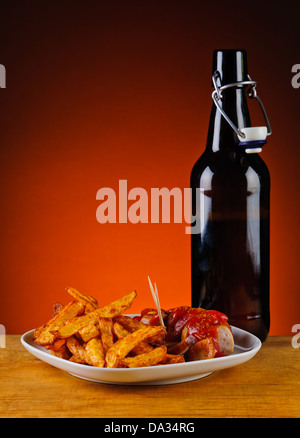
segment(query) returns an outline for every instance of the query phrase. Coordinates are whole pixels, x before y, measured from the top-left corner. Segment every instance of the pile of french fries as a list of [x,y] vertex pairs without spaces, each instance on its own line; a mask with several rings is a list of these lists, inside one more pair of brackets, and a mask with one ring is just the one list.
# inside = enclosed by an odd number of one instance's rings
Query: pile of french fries
[[70,286],[67,290],[73,300],[66,305],[55,304],[52,318],[44,325],[34,331],[33,339],[36,344],[43,346],[56,356],[74,362],[98,367],[115,368],[129,368],[180,363],[186,361],[182,355],[169,354],[164,343],[166,331],[165,326],[148,326],[122,313],[129,309],[137,294],[134,291],[103,307],[99,307],[96,299],[90,296],[85,295]]

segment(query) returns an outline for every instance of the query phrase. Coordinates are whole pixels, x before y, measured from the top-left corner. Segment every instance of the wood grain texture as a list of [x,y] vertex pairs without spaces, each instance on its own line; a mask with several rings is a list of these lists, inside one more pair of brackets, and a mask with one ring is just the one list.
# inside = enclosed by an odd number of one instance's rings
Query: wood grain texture
[[42,362],[27,352],[21,344],[19,335],[7,335],[6,340],[6,348],[0,348],[0,383],[1,387],[0,408],[0,418],[28,417],[33,418],[41,417],[52,418],[58,417],[121,418],[155,418],[244,417],[300,417],[300,350],[292,347],[290,337],[269,337],[255,357],[248,362],[229,369],[216,372],[205,378],[186,383],[162,386],[121,386],[95,383],[82,380]]

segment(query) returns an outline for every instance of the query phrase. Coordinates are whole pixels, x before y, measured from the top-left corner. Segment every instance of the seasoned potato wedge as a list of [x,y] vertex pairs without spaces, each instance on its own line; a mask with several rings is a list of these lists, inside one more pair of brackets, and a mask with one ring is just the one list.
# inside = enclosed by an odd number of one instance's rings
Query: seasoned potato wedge
[[125,358],[121,360],[121,365],[131,368],[138,367],[144,367],[156,365],[160,362],[164,360],[166,358],[167,350],[166,346],[161,346],[151,350],[150,352],[142,354],[139,354],[135,356],[131,357],[125,357]]
[[106,354],[106,361],[107,367],[112,368],[118,367],[120,361],[126,357],[129,352],[141,342],[147,340],[150,342],[155,341],[165,332],[165,328],[160,326],[153,327],[149,326],[148,327],[140,329],[119,340],[110,348]]

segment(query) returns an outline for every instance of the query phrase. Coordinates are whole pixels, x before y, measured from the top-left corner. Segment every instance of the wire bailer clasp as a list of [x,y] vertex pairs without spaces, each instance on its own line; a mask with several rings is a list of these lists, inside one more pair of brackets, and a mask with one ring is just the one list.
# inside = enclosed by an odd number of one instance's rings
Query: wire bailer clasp
[[[213,100],[217,108],[225,119],[236,133],[240,141],[241,139],[240,145],[245,146],[246,152],[261,152],[254,147],[250,143],[256,141],[261,143],[266,143],[266,137],[272,134],[270,123],[264,106],[256,91],[257,82],[252,80],[248,74],[248,81],[241,81],[220,86],[217,85],[217,80],[220,79],[220,75],[217,70],[212,77],[214,88],[212,95]],[[263,130],[259,127],[237,128],[235,125],[222,108],[219,102],[223,97],[223,91],[233,87],[239,87],[242,86],[248,86],[247,92],[247,96],[252,99],[254,98],[258,101],[264,116],[267,127]]]

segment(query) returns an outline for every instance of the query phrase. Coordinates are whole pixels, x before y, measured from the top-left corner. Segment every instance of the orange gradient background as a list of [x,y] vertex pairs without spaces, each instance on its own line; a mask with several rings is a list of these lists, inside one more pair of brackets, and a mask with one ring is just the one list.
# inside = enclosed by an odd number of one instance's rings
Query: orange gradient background
[[148,274],[157,284],[163,308],[190,303],[190,236],[185,234],[185,224],[99,224],[96,220],[96,191],[102,187],[118,188],[119,179],[128,179],[128,189],[141,186],[150,192],[151,187],[188,187],[192,166],[204,150],[212,101],[211,74],[212,53],[215,48],[243,48],[247,50],[250,76],[259,82],[258,91],[267,109],[274,133],[262,153],[271,173],[271,335],[290,335],[292,326],[300,321],[299,268],[299,138],[298,134],[300,90],[291,87],[291,66],[300,62],[297,29],[299,16],[292,4],[286,10],[272,2],[271,10],[262,2],[243,8],[240,2],[231,2],[230,6],[222,2],[176,1],[156,1],[18,2],[10,1],[0,8],[0,63],[6,66],[8,88],[0,89],[1,141],[1,279],[0,321],[9,333],[22,333],[43,323],[50,317],[54,301],[65,303],[70,300],[64,287],[72,286],[87,294],[95,296],[103,306],[136,288],[138,295],[130,311],[134,313],[153,304],[147,281]]

